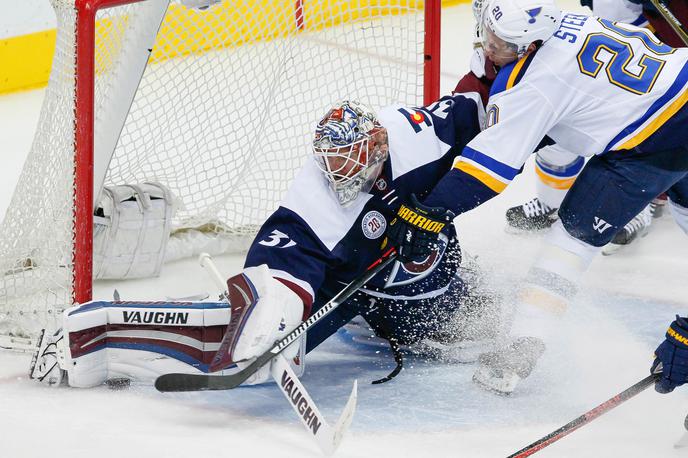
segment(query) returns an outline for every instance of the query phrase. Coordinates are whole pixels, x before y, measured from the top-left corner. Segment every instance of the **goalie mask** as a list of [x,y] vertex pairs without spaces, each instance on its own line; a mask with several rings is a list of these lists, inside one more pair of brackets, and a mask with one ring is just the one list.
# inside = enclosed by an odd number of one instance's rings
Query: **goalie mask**
[[387,130],[381,126],[372,110],[356,101],[343,101],[336,104],[319,122],[316,128],[313,143],[314,158],[335,193],[340,204],[346,206],[352,203],[361,192],[365,193],[369,192],[382,170],[383,165],[388,156]]

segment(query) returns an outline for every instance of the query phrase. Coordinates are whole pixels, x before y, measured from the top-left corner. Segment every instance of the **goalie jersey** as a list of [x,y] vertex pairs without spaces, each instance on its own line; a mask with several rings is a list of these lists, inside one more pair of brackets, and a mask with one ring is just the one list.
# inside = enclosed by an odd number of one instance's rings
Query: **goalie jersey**
[[[385,233],[389,221],[393,218],[395,206],[407,201],[413,192],[421,201],[451,167],[456,155],[479,132],[484,110],[477,93],[448,95],[428,107],[412,108],[396,105],[384,108],[378,112],[378,120],[388,130],[389,154],[382,173],[369,193],[361,193],[354,202],[345,207],[341,206],[315,162],[310,158],[296,177],[280,206],[262,226],[250,248],[245,263],[246,267],[267,264],[273,275],[301,296],[308,312],[320,289],[336,292],[345,284],[358,277],[388,249]],[[368,286],[388,296],[404,299],[419,299],[439,295],[446,289],[460,262],[458,244],[453,237],[443,242],[438,250],[422,262],[395,263],[372,280]]]

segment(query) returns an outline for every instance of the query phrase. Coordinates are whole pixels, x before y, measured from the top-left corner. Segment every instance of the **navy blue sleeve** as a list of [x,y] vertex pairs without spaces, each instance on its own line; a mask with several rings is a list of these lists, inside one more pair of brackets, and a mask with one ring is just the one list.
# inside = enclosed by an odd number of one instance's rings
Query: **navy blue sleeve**
[[423,204],[433,207],[442,207],[451,210],[457,215],[464,213],[480,205],[498,194],[473,176],[457,168],[453,168],[440,180],[433,190],[425,200]]

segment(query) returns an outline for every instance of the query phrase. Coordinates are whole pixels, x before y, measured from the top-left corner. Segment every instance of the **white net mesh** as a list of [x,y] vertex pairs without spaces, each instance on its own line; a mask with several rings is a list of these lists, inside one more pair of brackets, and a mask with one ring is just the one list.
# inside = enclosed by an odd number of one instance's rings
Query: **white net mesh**
[[[344,98],[358,99],[375,108],[395,102],[422,104],[423,26],[423,1],[402,0],[304,0],[302,13],[295,9],[295,0],[260,0],[226,1],[200,13],[172,3],[155,40],[152,56],[139,83],[138,64],[157,28],[155,4],[166,4],[165,0],[153,0],[99,11],[97,17],[95,103],[95,180],[98,184],[129,184],[156,181],[168,186],[183,204],[174,221],[176,229],[201,227],[221,235],[252,234],[274,208],[308,153],[314,123],[334,101]],[[26,330],[45,325],[48,318],[72,303],[71,283],[74,139],[74,86],[75,24],[74,0],[53,0],[59,23],[57,51],[36,138],[0,233],[0,268],[5,274],[0,283],[0,321],[6,329]]]

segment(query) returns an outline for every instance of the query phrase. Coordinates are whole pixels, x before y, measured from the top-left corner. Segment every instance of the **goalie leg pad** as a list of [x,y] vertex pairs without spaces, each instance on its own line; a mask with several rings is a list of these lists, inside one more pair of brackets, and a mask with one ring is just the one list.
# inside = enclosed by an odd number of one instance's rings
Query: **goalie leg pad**
[[[68,309],[63,314],[64,337],[69,339],[69,348],[66,356],[69,384],[74,387],[90,387],[100,385],[110,379],[128,379],[135,382],[150,383],[161,375],[169,373],[207,373],[211,361],[219,345],[229,320],[229,305],[225,302],[172,302],[150,303],[118,302],[92,302]],[[220,373],[224,375],[238,370],[234,365]]]

